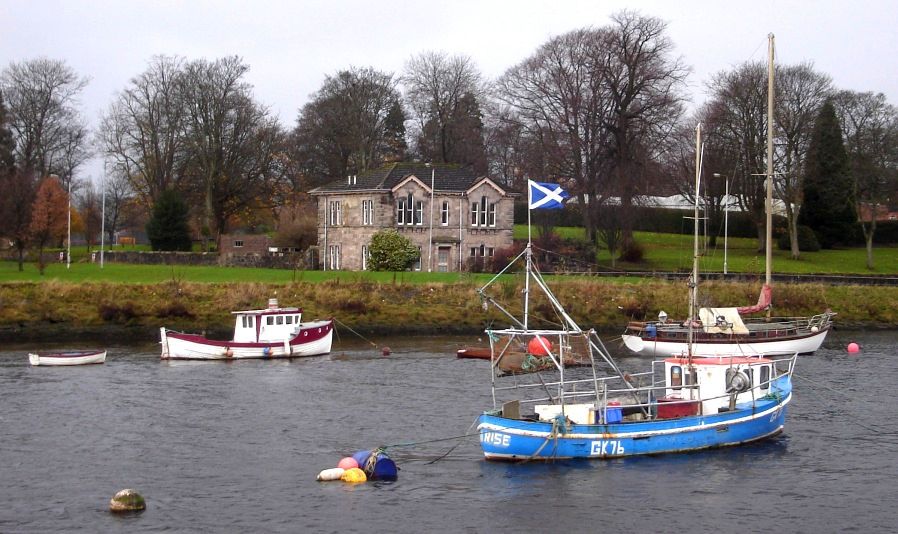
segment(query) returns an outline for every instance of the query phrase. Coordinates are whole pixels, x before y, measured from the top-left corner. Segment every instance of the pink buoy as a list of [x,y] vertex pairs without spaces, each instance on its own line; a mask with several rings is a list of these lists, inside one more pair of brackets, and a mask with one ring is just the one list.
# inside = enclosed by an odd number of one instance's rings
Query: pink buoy
[[860,352],[860,348],[858,344],[854,342],[852,342],[848,344],[847,349],[848,353],[852,353],[852,354]]
[[538,336],[531,339],[528,343],[528,353],[535,356],[547,356],[552,349],[552,344],[546,337]]
[[359,468],[358,462],[354,458],[350,457],[344,457],[338,463],[337,467],[347,470],[353,468]]

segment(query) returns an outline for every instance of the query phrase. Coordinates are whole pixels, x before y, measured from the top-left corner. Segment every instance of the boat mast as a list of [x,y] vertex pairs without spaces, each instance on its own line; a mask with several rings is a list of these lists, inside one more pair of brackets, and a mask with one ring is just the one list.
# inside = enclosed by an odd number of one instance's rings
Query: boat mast
[[[768,50],[768,100],[767,133],[766,200],[765,204],[766,220],[765,252],[766,274],[765,282],[769,287],[771,283],[772,257],[772,195],[774,170],[773,165],[774,108],[774,36],[771,32],[768,36],[769,41]],[[770,306],[767,310],[768,318],[770,315]]]
[[694,323],[697,317],[697,290],[699,282],[699,199],[701,168],[701,157],[702,153],[701,142],[701,123],[696,125],[695,182],[694,211],[694,240],[692,277],[690,282],[689,301],[688,355],[691,359],[692,354],[693,340],[694,334],[693,329]]

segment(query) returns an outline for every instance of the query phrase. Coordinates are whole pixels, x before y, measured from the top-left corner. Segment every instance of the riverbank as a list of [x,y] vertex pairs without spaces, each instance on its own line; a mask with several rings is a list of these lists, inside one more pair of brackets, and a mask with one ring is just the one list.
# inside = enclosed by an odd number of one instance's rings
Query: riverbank
[[[477,285],[471,282],[419,284],[336,280],[318,283],[297,282],[286,284],[246,283],[192,283],[175,281],[153,284],[71,283],[52,280],[40,283],[20,282],[0,284],[0,340],[71,340],[89,338],[156,340],[161,326],[184,331],[205,332],[211,336],[230,336],[233,326],[231,311],[264,307],[269,297],[277,297],[283,306],[298,306],[304,309],[304,319],[336,317],[338,334],[383,335],[408,334],[479,334],[488,324],[505,324],[501,315],[492,308],[485,312],[476,293]],[[687,308],[684,283],[653,280],[626,282],[586,279],[552,281],[553,290],[579,324],[618,333],[630,318],[653,318],[663,309],[672,317],[685,317]],[[835,317],[836,328],[877,329],[898,327],[898,287],[869,287],[849,285],[781,284],[774,288],[775,316],[805,316],[831,309],[839,314]],[[758,283],[710,282],[702,285],[702,300],[709,305],[745,305],[757,301]],[[516,282],[498,282],[492,295],[501,303],[512,308],[519,303],[523,286]],[[545,301],[531,300],[531,317],[545,317],[550,308]]]

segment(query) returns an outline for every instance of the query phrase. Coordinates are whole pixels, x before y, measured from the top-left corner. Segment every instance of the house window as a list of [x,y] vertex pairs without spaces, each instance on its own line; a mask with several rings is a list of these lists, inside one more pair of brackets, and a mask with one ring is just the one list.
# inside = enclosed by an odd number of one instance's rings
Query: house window
[[342,225],[342,212],[341,201],[337,200],[338,201],[330,201],[328,206],[329,210],[329,217],[328,217],[330,225],[333,226]]
[[244,246],[244,244],[243,240],[235,240],[234,242],[234,246],[235,248],[239,248]]
[[362,225],[374,225],[374,200],[362,200]]
[[368,261],[369,253],[367,244],[362,246],[361,269],[363,270],[367,270],[368,266]]
[[422,247],[419,245],[417,248],[418,252],[418,256],[417,259],[412,268],[412,270],[417,271],[421,271],[421,267]]
[[397,206],[397,225],[401,225],[405,224],[405,204],[406,200],[404,198],[398,199]]
[[496,227],[496,203],[489,203],[486,196],[482,196],[479,202],[473,202],[471,205],[471,226],[478,227]]
[[413,221],[414,199],[410,192],[407,196],[405,206],[405,225],[412,225]]
[[329,267],[332,270],[339,270],[341,261],[341,249],[340,245],[331,245],[328,247]]
[[493,247],[489,247],[487,248],[486,249],[486,257],[492,258],[494,255],[494,249]]
[[441,226],[449,226],[449,201],[443,201],[441,207]]
[[423,224],[423,201],[417,201],[415,205],[415,225],[419,225],[419,226]]

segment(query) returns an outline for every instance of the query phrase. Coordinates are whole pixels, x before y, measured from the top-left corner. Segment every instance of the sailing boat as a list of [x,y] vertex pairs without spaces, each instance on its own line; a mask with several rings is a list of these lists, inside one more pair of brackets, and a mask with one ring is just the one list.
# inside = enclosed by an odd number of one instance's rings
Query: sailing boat
[[[821,346],[832,325],[833,312],[829,310],[810,317],[769,317],[772,300],[772,210],[774,95],[774,35],[769,34],[766,196],[766,245],[765,252],[766,278],[757,304],[751,306],[702,308],[695,313],[694,305],[690,305],[690,317],[685,322],[669,321],[664,311],[660,312],[658,321],[630,321],[622,337],[625,347],[636,353],[652,356],[659,356],[685,353],[690,339],[694,342],[691,349],[693,356],[715,356],[736,351],[746,356],[802,354],[813,353]],[[690,282],[691,294],[698,289],[698,270],[696,265]],[[767,317],[748,318],[743,316],[767,310]],[[693,325],[699,326],[700,330],[692,333]]]
[[[485,307],[494,306],[513,322],[510,328],[486,330],[491,345],[491,379],[493,407],[479,416],[477,425],[481,448],[486,459],[520,461],[571,458],[607,458],[677,452],[737,445],[770,437],[783,430],[787,406],[792,397],[791,379],[798,354],[778,359],[740,356],[693,358],[691,353],[654,362],[648,371],[632,374],[623,372],[599,339],[594,329],[584,330],[565,311],[540,274],[532,259],[532,248],[529,237],[527,247],[504,269],[478,291]],[[523,258],[525,267],[523,306],[520,318],[489,294],[488,290],[511,266]],[[558,323],[552,328],[533,328],[530,323],[531,291],[541,299],[540,309],[552,309]],[[532,182],[529,207],[534,208]]]

